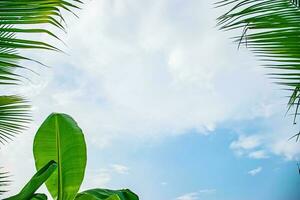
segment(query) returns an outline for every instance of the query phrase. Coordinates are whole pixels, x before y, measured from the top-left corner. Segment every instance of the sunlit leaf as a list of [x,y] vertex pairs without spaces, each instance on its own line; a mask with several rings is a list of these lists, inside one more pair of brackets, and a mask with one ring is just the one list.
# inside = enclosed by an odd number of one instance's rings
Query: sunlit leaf
[[44,198],[43,195],[36,195],[34,194],[40,187],[51,175],[57,168],[57,163],[53,161],[50,161],[37,172],[24,187],[20,192],[20,193],[14,196],[10,197],[4,200],[28,200],[34,197],[37,199],[42,198]]
[[79,189],[83,179],[86,165],[86,145],[82,131],[74,120],[69,115],[54,113],[49,116],[43,123],[35,136],[33,149],[36,167],[38,170],[50,160],[55,160],[58,164],[58,170],[54,172],[52,176],[47,180],[46,185],[53,198],[60,200],[73,200],[75,197]]

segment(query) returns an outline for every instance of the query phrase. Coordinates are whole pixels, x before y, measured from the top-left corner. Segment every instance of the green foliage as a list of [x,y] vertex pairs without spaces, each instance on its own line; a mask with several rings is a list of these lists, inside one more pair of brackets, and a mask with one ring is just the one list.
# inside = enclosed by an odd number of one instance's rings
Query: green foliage
[[20,200],[35,199],[44,198],[39,196],[42,196],[40,195],[36,195],[34,194],[37,190],[51,175],[56,169],[57,167],[57,163],[53,161],[49,161],[46,165],[41,168],[31,179],[24,187],[20,192],[20,193],[14,196],[10,197],[4,200]]
[[[27,77],[23,77],[20,73],[22,70],[31,71],[30,67],[25,66],[19,62],[22,61],[28,61],[40,63],[32,58],[25,57],[20,54],[20,50],[24,49],[28,50],[39,49],[59,51],[59,49],[52,45],[34,38],[34,34],[45,34],[60,40],[54,33],[52,27],[65,31],[65,21],[61,13],[64,9],[73,13],[72,9],[78,9],[82,1],[76,0],[26,0],[22,1],[18,0],[1,0],[0,3],[0,85],[8,85],[21,83]],[[23,125],[29,122],[29,112],[30,108],[27,101],[20,97],[14,96],[0,96],[0,142],[3,143],[8,141],[8,139],[12,139],[12,136],[27,128]],[[6,105],[12,104],[12,108],[9,112],[5,112],[10,108]]]
[[46,182],[46,185],[53,198],[59,200],[139,200],[138,196],[129,190],[127,189],[120,190],[98,189],[93,189],[78,193],[77,193],[83,180],[86,164],[86,145],[82,131],[75,121],[69,116],[65,114],[53,113],[46,119],[38,130],[34,140],[33,149],[36,167],[39,171],[23,189],[18,195],[9,198],[6,200],[16,200],[20,199],[25,200],[43,200],[48,198],[42,194],[34,194],[41,185],[42,183]]
[[119,190],[98,189],[97,189],[92,189],[80,193],[76,196],[75,200],[137,200],[139,199],[138,196],[131,191],[127,189]]
[[[31,119],[29,110],[30,106],[27,101],[23,98],[18,96],[10,95],[12,96],[0,96],[0,143],[3,144],[7,142],[13,138],[14,136],[18,134],[23,130],[27,128],[26,126],[30,121]],[[10,181],[8,181],[8,174],[3,172],[0,172],[0,197],[7,189],[8,184],[9,186]]]
[[84,176],[86,164],[86,147],[84,137],[82,131],[71,117],[67,115],[54,113],[49,116],[40,127],[34,139],[33,150],[37,171],[50,160],[55,160],[58,164],[58,170],[47,180],[46,185],[53,198],[68,200],[73,200],[75,197],[79,189]]
[[[83,134],[81,130],[73,119],[67,115],[61,114],[52,114],[47,118],[38,131],[34,141],[34,154],[36,167],[38,171],[36,175],[32,178],[18,194],[7,199],[12,200],[47,200],[46,194],[35,194],[36,190],[46,181],[46,185],[53,198],[59,200],[74,200],[82,182],[84,175],[86,164],[86,147]],[[61,39],[54,34],[53,30],[58,29],[65,31],[65,21],[61,13],[64,10],[74,14],[73,9],[77,9],[82,2],[79,0],[0,0],[0,85],[7,85],[18,84],[27,78],[20,75],[20,70],[32,70],[20,61],[27,61],[42,64],[34,59],[26,57],[20,54],[20,50],[47,50],[60,51],[57,47],[42,41],[35,39],[32,36],[36,34],[45,34],[52,38]],[[27,101],[20,97],[16,96],[0,96],[0,143],[6,142],[14,136],[26,128],[26,125],[30,120],[29,106]],[[128,190],[111,191],[107,195],[106,200],[138,200],[137,196]],[[6,173],[0,173],[0,188],[8,183]],[[82,197],[90,192],[87,191],[80,195]],[[0,189],[0,193],[0,194],[6,190]],[[93,193],[94,196],[98,198],[96,193]],[[98,189],[94,191],[102,191],[102,189]]]
[[[64,25],[65,21],[61,13],[62,10],[66,10],[72,12],[72,9],[78,9],[77,3],[78,4],[82,3],[78,0],[26,0],[22,1],[18,0],[1,0],[0,3],[0,85],[15,84],[19,83],[24,79],[16,69],[30,70],[31,69],[18,63],[21,61],[28,61],[39,62],[27,57],[20,55],[19,50],[24,49],[36,49],[53,50],[58,51],[57,48],[45,42],[34,39],[25,39],[29,36],[36,34],[46,34],[57,39],[59,39],[50,29],[50,25],[59,29],[65,30]],[[3,143],[12,138],[12,136],[21,131],[26,127],[22,124],[28,122],[28,116],[30,107],[26,105],[27,103],[23,98],[15,96],[2,96],[0,100],[0,120],[2,120],[0,126],[0,142]],[[15,107],[8,112],[4,112],[6,104],[14,104]]]
[[286,90],[291,91],[288,103],[288,111],[294,106],[294,123],[296,123],[296,118],[298,114],[300,102],[300,16],[300,0],[224,0],[217,3],[217,7],[230,7],[227,12],[218,18],[218,24],[222,30],[240,30],[241,34],[234,39],[240,44],[238,45],[245,45],[255,53],[265,67],[273,69],[275,72],[268,74],[279,84],[284,86]]
[[27,101],[22,98],[23,97],[15,96],[0,96],[0,142],[3,144],[9,140],[14,136],[19,133],[26,128],[26,124],[30,121],[30,115],[29,111],[30,107],[27,102]]
[[59,51],[56,47],[42,41],[17,37],[17,34],[21,35],[46,34],[57,39],[60,39],[51,31],[49,26],[41,26],[44,25],[50,25],[59,29],[65,30],[65,21],[61,13],[62,10],[66,10],[72,12],[72,9],[77,9],[78,7],[76,4],[82,3],[78,0],[26,0],[22,1],[18,0],[1,0],[0,3],[0,84],[16,84],[21,80],[21,76],[13,70],[18,69],[28,69],[24,66],[18,64],[18,61],[26,60],[33,61],[33,59],[22,56],[18,54],[18,50],[23,49],[37,49],[52,50]]
[[[65,31],[65,21],[61,13],[65,10],[73,13],[73,9],[78,9],[82,1],[76,0],[1,0],[0,3],[0,85],[12,85],[19,84],[28,77],[23,77],[21,71],[33,71],[21,61],[26,61],[42,64],[38,61],[32,58],[26,57],[21,54],[20,50],[50,50],[59,51],[59,49],[52,45],[32,37],[37,34],[44,34],[50,37],[60,40],[55,34],[56,30],[59,29]],[[13,96],[0,96],[0,143],[4,144],[13,138],[17,134],[24,130],[27,124],[30,120],[30,108],[29,103],[23,98],[15,95]],[[0,196],[3,190],[3,185],[8,185],[0,176]]]
[[44,194],[34,194],[33,197],[30,198],[30,200],[47,200],[48,199],[46,195]]
[[[5,189],[8,185],[10,182],[8,178],[9,178],[9,174],[7,172],[0,172],[0,189],[1,187],[0,191],[0,195],[1,195],[6,192],[8,191]],[[1,170],[2,171],[2,168],[0,168]]]

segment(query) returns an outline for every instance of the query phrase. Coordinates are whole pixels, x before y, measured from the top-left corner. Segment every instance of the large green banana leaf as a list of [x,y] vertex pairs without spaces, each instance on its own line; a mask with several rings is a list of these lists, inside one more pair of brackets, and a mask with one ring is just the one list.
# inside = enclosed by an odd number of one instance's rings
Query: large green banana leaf
[[37,199],[42,198],[41,195],[34,195],[34,194],[39,188],[51,175],[57,168],[57,163],[54,161],[50,161],[37,172],[24,187],[20,192],[20,193],[14,196],[8,198],[5,200],[29,200],[33,198],[34,197]]
[[83,179],[86,165],[86,146],[84,136],[82,131],[74,120],[69,116],[65,114],[53,113],[43,122],[36,135],[34,141],[33,150],[36,167],[38,170],[50,160],[55,160],[58,164],[58,170],[47,180],[46,185],[53,198],[59,200],[73,200],[75,197],[79,189]]
[[139,200],[138,196],[134,193],[128,189],[117,190],[101,189],[92,189],[80,193],[76,196],[75,200]]
[[44,194],[34,194],[34,196],[29,200],[47,200],[48,199],[46,195]]

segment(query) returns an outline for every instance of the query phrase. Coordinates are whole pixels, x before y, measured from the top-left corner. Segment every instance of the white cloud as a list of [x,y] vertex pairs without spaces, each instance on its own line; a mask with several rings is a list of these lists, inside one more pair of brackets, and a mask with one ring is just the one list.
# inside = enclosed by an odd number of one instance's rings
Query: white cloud
[[83,188],[88,188],[101,187],[103,188],[108,187],[111,182],[113,176],[116,174],[119,176],[121,175],[125,175],[129,174],[130,169],[126,166],[121,164],[111,164],[106,167],[98,169],[97,168],[95,169],[89,167],[89,162],[88,164],[86,174],[87,174],[85,179],[83,183]]
[[188,193],[183,195],[176,198],[176,200],[198,200],[199,198],[199,194],[196,192],[192,192],[194,193]]
[[182,195],[176,198],[176,200],[198,200],[200,197],[200,195],[210,195],[216,193],[216,189],[203,189],[196,192],[193,192]]
[[198,191],[200,192],[198,193],[203,194],[211,194],[216,193],[217,190],[215,189],[203,189]]
[[[126,2],[119,0],[112,1],[100,0],[87,3],[82,11],[80,19],[72,22],[69,26],[68,43],[70,56],[57,55],[44,57],[46,63],[54,67],[52,72],[42,69],[42,75],[45,79],[40,78],[22,91],[27,94],[37,84],[42,86],[35,89],[31,97],[35,106],[36,119],[39,123],[47,114],[53,111],[66,112],[72,115],[89,135],[87,137],[88,141],[100,147],[108,146],[115,137],[134,136],[145,139],[183,134],[192,129],[204,134],[214,130],[219,124],[229,120],[248,119],[259,116],[267,116],[264,110],[272,105],[269,97],[272,91],[261,70],[254,68],[257,64],[247,51],[236,51],[236,46],[230,43],[226,35],[216,29],[212,28],[216,20],[209,10],[198,11],[211,3],[194,0],[184,4],[179,14],[172,1],[168,0],[163,0],[154,4],[144,1],[131,0]],[[88,37],[81,37],[89,30]],[[174,16],[178,17],[182,20],[175,20]]]
[[263,168],[261,167],[257,167],[259,168],[256,168],[252,170],[248,171],[248,174],[252,176],[255,176],[262,171]]
[[281,140],[278,140],[273,143],[271,147],[274,153],[278,155],[282,155],[288,160],[299,160],[300,158],[300,144],[293,141],[288,141],[284,138],[281,138]]
[[250,150],[260,146],[261,144],[261,137],[257,136],[258,135],[244,136],[242,135],[241,137],[240,135],[237,141],[233,141],[230,145],[230,146],[231,149],[235,149],[240,150],[238,149]]
[[129,172],[129,168],[127,166],[119,164],[112,164],[111,166],[113,171],[119,174],[128,174]]
[[263,136],[253,135],[248,136],[240,135],[237,140],[234,140],[230,145],[230,149],[232,149],[236,155],[241,156],[248,156],[249,158],[256,159],[264,159],[268,158],[268,154],[267,154],[266,150],[258,150],[258,148],[264,148],[263,144]]
[[100,188],[105,188],[110,182],[112,178],[112,176],[110,170],[104,168],[102,169],[97,170],[93,171],[90,171],[87,175],[85,179],[87,180],[84,183],[84,187],[89,188],[89,186],[96,186]]
[[[213,28],[215,23],[215,15],[211,9],[211,1],[190,0],[179,6],[171,0],[163,0],[155,2],[143,0],[98,0],[86,3],[80,15],[80,19],[73,20],[68,25],[67,43],[69,47],[68,55],[46,54],[40,55],[46,64],[53,66],[53,69],[40,68],[40,76],[34,76],[32,81],[17,91],[33,100],[35,127],[39,125],[50,112],[64,112],[72,115],[84,131],[88,144],[103,148],[113,144],[114,139],[129,138],[138,142],[184,134],[190,130],[195,130],[206,135],[220,125],[229,121],[253,119],[257,117],[270,118],[278,109],[273,97],[273,87],[266,78],[262,69],[253,67],[258,65],[246,50],[236,51],[236,45],[230,44],[227,35]],[[20,165],[18,158],[31,158],[31,149],[33,134],[29,134],[14,143],[19,145],[18,149],[8,146],[1,155],[1,159],[12,172],[22,178],[21,183],[31,176],[30,171],[24,176],[24,169],[33,169],[33,161]],[[251,150],[261,145],[261,140],[254,137],[244,138],[232,143],[232,148],[237,151]],[[274,151],[278,154],[292,157],[297,148],[286,149],[283,144],[275,143]],[[98,184],[108,184],[111,175],[96,170],[96,176],[104,180]],[[262,153],[252,152],[252,157],[262,157]],[[191,198],[197,198],[197,194],[190,193]],[[32,128],[30,133],[34,133],[36,129]]]
[[262,150],[257,150],[259,151],[254,151],[249,153],[249,157],[251,158],[258,159],[264,159],[269,158],[268,153],[267,155],[266,151]]
[[236,155],[240,156],[244,156],[248,157],[252,159],[268,159],[272,155],[277,155],[283,157],[286,161],[294,160],[298,160],[300,153],[300,148],[299,144],[293,141],[289,141],[290,133],[294,132],[293,128],[290,124],[284,123],[280,124],[276,120],[270,119],[270,126],[267,133],[255,134],[247,136],[241,135],[238,138],[238,139],[231,142],[230,147]]

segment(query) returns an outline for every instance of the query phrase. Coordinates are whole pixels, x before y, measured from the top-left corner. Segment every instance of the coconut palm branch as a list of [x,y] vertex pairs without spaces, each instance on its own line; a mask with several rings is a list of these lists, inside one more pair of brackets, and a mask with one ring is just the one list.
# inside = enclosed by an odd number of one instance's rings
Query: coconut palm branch
[[[250,49],[259,59],[262,63],[262,65],[273,70],[269,75],[279,84],[284,86],[284,90],[290,91],[287,111],[292,111],[292,115],[294,116],[293,122],[296,123],[297,115],[299,115],[300,97],[300,6],[300,0],[224,0],[217,3],[217,7],[224,7],[229,8],[227,12],[218,18],[218,24],[221,29],[226,31],[235,30],[240,30],[240,34],[234,37],[234,39],[239,45],[244,45]],[[300,136],[297,133],[295,137]]]
[[[19,74],[14,71],[18,68],[23,69],[27,69],[29,68],[19,64],[19,61],[26,60],[34,61],[33,59],[19,55],[19,50],[24,49],[52,50],[59,51],[59,49],[52,45],[42,41],[29,39],[26,39],[26,35],[41,34],[46,34],[57,39],[60,39],[50,30],[51,26],[65,31],[65,21],[61,13],[62,10],[66,10],[73,13],[72,9],[79,9],[78,4],[82,3],[78,0],[1,0],[0,3],[0,84],[14,84],[19,83],[22,78]],[[19,35],[25,35],[22,39]]]
[[[0,85],[14,85],[22,83],[23,80],[29,78],[23,76],[20,72],[23,70],[33,71],[30,67],[21,63],[28,63],[35,62],[44,65],[37,60],[26,56],[22,54],[23,50],[46,50],[61,51],[56,47],[48,43],[35,38],[34,35],[39,34],[45,34],[60,41],[60,38],[55,33],[58,29],[65,31],[66,24],[62,14],[63,11],[72,12],[75,16],[74,10],[78,9],[81,2],[80,0],[1,0],[0,3]],[[14,95],[9,96],[0,96],[0,143],[4,144],[10,140],[16,135],[28,127],[26,126],[30,120],[30,106],[25,98]],[[0,173],[0,196],[4,191],[3,186],[7,184],[5,173]]]
[[2,168],[0,168],[1,172],[0,173],[0,195],[1,195],[6,192],[7,192],[7,189],[6,188],[9,184],[10,183],[9,179],[9,175],[7,172],[3,172],[2,169]]
[[[64,10],[74,13],[73,10],[78,8],[82,1],[76,0],[1,0],[0,3],[0,85],[15,84],[20,84],[26,77],[20,74],[20,70],[15,69],[31,70],[29,66],[24,66],[21,61],[26,61],[39,62],[35,59],[26,57],[22,55],[20,50],[34,50],[50,50],[59,51],[59,49],[52,45],[37,39],[32,39],[34,34],[45,34],[60,40],[52,30],[59,29],[65,31],[65,21],[61,13]],[[25,128],[25,124],[29,121],[29,107],[24,99],[16,96],[2,96],[0,99],[0,143],[5,142],[13,136],[21,131]]]
[[23,130],[27,128],[27,124],[31,119],[29,110],[30,106],[27,101],[22,98],[23,97],[15,96],[0,96],[0,141],[3,145],[6,141],[7,142],[13,138],[14,136],[18,134]]

